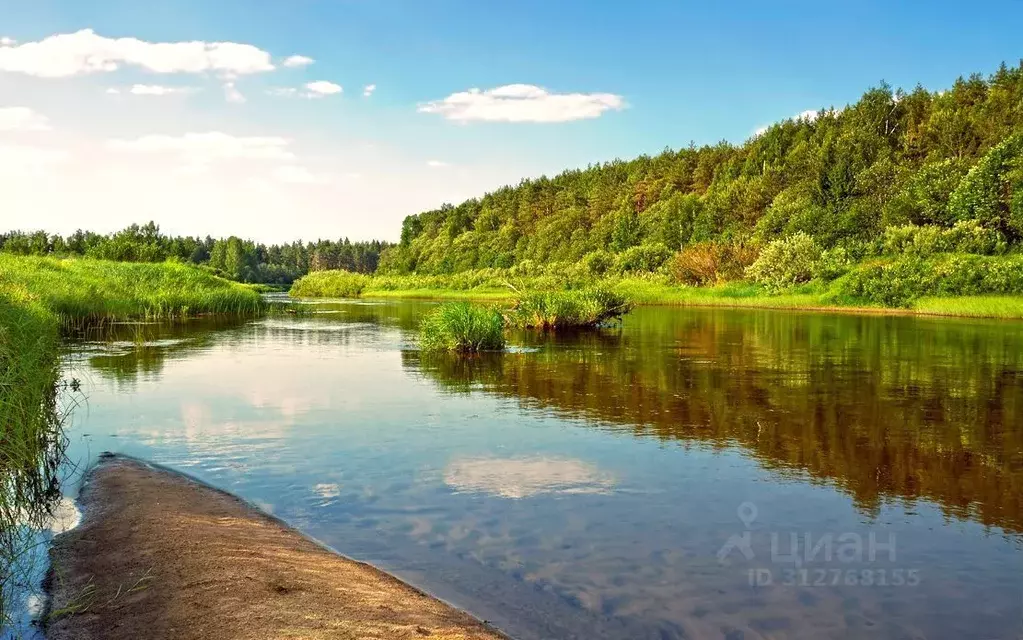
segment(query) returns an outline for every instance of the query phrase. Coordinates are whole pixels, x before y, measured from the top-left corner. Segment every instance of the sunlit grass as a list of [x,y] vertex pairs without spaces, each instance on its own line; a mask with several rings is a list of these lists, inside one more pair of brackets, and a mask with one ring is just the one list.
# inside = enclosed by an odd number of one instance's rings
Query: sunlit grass
[[441,305],[425,317],[420,326],[420,347],[425,351],[450,351],[464,353],[501,350],[505,347],[504,328],[504,319],[500,312],[492,308],[465,302],[450,302]]
[[73,328],[111,321],[133,319],[167,319],[208,314],[254,313],[264,310],[265,304],[259,293],[248,287],[215,276],[194,266],[170,263],[145,264],[137,263],[122,263],[85,259],[62,259],[0,255],[0,294],[6,294],[13,298],[33,301],[57,316],[63,326]]
[[340,270],[331,270],[311,272],[293,283],[290,292],[292,296],[299,297],[356,298],[360,296],[371,279],[368,275]]
[[625,296],[604,288],[594,288],[582,290],[526,292],[517,298],[514,306],[507,316],[512,325],[527,328],[554,329],[595,327],[628,313],[632,306]]
[[912,310],[917,313],[950,316],[1023,319],[1023,296],[971,296],[969,297],[932,297],[922,298],[913,303]]

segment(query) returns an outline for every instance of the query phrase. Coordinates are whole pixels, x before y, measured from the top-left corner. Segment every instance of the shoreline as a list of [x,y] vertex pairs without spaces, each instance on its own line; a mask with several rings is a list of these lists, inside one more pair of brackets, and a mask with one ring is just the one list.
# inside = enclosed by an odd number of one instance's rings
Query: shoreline
[[[992,296],[928,297],[919,299],[909,308],[856,305],[823,304],[815,294],[793,294],[738,296],[721,295],[717,290],[709,288],[665,288],[632,297],[638,306],[753,309],[862,315],[936,317],[967,319],[1016,320],[1023,319],[1023,296]],[[498,302],[514,300],[515,292],[503,290],[408,289],[404,290],[370,290],[357,297],[341,298],[298,296],[294,300],[403,300]]]
[[101,637],[116,640],[144,637],[159,640],[216,637],[241,640],[271,637],[308,638],[441,638],[447,640],[508,640],[499,630],[381,570],[337,553],[239,498],[178,472],[129,457],[105,454],[87,476],[80,500],[84,518],[80,526],[55,538],[50,552],[51,566],[46,583],[49,600],[44,616],[46,637],[51,640],[72,640]]

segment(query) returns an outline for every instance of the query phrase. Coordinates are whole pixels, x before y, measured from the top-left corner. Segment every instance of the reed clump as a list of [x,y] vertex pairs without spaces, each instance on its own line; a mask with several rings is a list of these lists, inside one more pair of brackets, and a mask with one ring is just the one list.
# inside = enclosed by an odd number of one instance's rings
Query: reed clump
[[369,275],[341,270],[329,270],[313,272],[297,280],[290,289],[290,295],[297,297],[355,298],[360,296],[373,279]]
[[489,307],[465,302],[452,302],[443,304],[426,316],[420,327],[420,347],[425,351],[444,351],[464,353],[472,353],[501,350],[505,347],[504,326],[504,318],[498,310]]
[[516,327],[549,330],[576,328],[593,328],[620,318],[631,310],[633,305],[626,297],[607,288],[598,287],[581,290],[541,291],[525,293],[519,296],[507,317],[509,324]]

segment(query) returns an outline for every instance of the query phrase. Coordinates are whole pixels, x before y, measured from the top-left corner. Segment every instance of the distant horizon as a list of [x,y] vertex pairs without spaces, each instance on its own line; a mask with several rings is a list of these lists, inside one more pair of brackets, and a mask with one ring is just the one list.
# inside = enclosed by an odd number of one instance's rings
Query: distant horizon
[[146,9],[108,0],[83,8],[68,0],[47,0],[6,10],[0,41],[0,187],[6,195],[4,230],[44,231],[65,236],[79,228],[105,234],[152,220],[168,235],[239,237],[270,245],[330,239],[398,241],[403,217],[460,202],[521,181],[683,147],[725,141],[738,146],[768,125],[822,109],[843,107],[886,80],[893,88],[943,90],[960,77],[993,73],[1001,63],[1015,65],[1019,54],[1012,25],[1023,19],[1023,7],[1007,1],[978,15],[961,15],[956,3],[929,3],[925,14],[908,7],[887,8],[884,25],[874,19],[880,3],[841,8],[685,7],[662,0],[642,2],[642,10],[601,2],[568,1],[534,20],[543,3],[528,1],[516,7],[482,7],[466,2],[311,5],[301,11],[268,5],[256,12],[239,0],[209,6],[197,0],[174,2],[174,8]]

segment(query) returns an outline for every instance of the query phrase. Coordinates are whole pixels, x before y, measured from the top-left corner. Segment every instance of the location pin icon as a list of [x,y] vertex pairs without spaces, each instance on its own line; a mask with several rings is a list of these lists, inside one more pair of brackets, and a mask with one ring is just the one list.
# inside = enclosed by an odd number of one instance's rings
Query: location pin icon
[[752,523],[756,520],[758,512],[757,508],[752,502],[744,502],[737,508],[737,515],[747,529],[751,527]]

